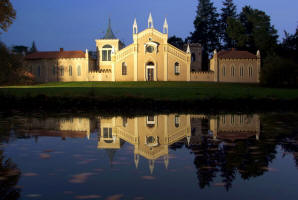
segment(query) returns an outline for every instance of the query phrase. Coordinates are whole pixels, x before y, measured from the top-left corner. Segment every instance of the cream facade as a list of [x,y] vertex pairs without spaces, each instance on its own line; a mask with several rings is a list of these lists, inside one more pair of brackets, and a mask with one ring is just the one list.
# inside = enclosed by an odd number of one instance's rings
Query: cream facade
[[210,61],[210,71],[206,72],[202,72],[202,48],[200,44],[189,44],[185,46],[185,51],[177,48],[168,43],[168,24],[165,18],[162,32],[155,29],[151,13],[148,19],[148,24],[146,29],[140,32],[135,18],[132,28],[133,44],[126,46],[115,36],[112,30],[110,20],[107,31],[104,37],[95,41],[96,45],[96,52],[82,51],[65,51],[61,49],[57,52],[38,52],[31,54],[26,57],[26,64],[30,72],[34,75],[36,82],[49,82],[100,81],[123,82],[130,81],[191,81],[214,82],[258,83],[260,70],[260,55],[254,56],[248,52],[244,53],[239,51],[233,50],[230,57],[223,56],[215,51],[213,58]]

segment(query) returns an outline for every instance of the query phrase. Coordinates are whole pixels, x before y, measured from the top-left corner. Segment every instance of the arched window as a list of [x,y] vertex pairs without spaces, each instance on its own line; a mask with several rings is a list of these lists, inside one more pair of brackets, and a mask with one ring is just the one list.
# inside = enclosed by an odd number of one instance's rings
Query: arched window
[[180,66],[178,62],[176,62],[174,66],[175,75],[179,75],[180,73]]
[[128,122],[127,117],[124,117],[122,118],[123,122],[123,127],[127,127]]
[[227,67],[223,66],[223,75],[225,78],[226,74],[226,68]]
[[64,67],[62,65],[60,68],[60,76],[64,76]]
[[69,76],[72,76],[72,66],[70,64],[69,69]]
[[78,76],[81,76],[81,66],[79,64],[77,67],[77,72]]
[[235,75],[235,67],[233,65],[231,68],[231,76],[234,77]]
[[125,62],[123,62],[122,65],[122,75],[127,75],[127,66]]
[[147,126],[147,127],[151,128],[155,126],[155,117],[153,116],[147,116],[147,124],[146,122]]
[[242,64],[240,67],[240,77],[243,77],[244,75],[244,66]]
[[253,75],[253,70],[251,64],[249,67],[249,77],[252,77]]
[[110,45],[105,45],[103,46],[102,55],[102,61],[111,61],[111,57],[112,49],[113,47]]

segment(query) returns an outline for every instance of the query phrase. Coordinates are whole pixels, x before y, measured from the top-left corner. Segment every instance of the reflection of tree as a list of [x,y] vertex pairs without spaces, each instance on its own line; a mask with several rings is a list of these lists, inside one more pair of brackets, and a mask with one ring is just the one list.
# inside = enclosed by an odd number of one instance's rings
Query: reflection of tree
[[21,174],[19,170],[15,164],[9,159],[6,160],[3,155],[3,151],[0,151],[0,200],[14,200],[19,199],[20,195],[20,189],[19,189],[15,187],[19,181],[20,175]]
[[225,143],[218,141],[213,140],[209,137],[205,137],[200,145],[191,146],[191,150],[195,153],[195,159],[194,163],[197,169],[197,174],[200,188],[204,188],[212,183],[217,176],[219,172],[223,182],[227,190],[228,190],[232,187],[232,183],[235,179],[237,172],[240,174],[243,179],[247,179],[254,177],[261,176],[268,168],[269,163],[274,159],[276,153],[274,144],[256,141],[253,139],[242,140],[231,143]]

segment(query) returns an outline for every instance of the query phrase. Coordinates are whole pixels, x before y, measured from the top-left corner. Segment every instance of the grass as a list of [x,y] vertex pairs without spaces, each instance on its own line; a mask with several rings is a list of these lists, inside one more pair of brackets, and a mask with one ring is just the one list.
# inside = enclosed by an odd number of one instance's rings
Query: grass
[[120,99],[126,97],[139,98],[143,99],[164,100],[176,101],[185,100],[204,100],[213,99],[224,100],[247,99],[252,99],[257,100],[261,99],[284,100],[298,100],[298,89],[285,89],[267,88],[252,84],[213,83],[189,82],[70,82],[68,83],[55,82],[51,83],[39,84],[31,86],[10,86],[0,87],[0,96],[28,97],[33,97],[43,95],[50,97],[94,97],[100,99],[106,99],[113,98]]

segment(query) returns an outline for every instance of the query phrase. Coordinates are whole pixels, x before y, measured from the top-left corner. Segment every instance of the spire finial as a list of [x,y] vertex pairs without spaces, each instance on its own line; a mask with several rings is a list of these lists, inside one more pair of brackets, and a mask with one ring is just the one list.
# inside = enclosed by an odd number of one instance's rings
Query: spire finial
[[148,20],[148,28],[154,28],[152,15],[151,12],[150,12]]
[[168,25],[166,17],[164,23],[163,28],[163,32],[166,34],[168,34]]
[[188,42],[187,49],[186,53],[191,54],[190,46]]
[[138,27],[136,18],[134,19],[133,30],[133,34],[137,34],[138,32]]
[[103,39],[116,39],[116,38],[112,30],[111,24],[111,20],[109,16],[108,23],[108,27],[105,35]]

